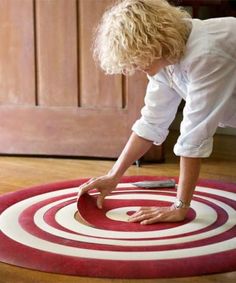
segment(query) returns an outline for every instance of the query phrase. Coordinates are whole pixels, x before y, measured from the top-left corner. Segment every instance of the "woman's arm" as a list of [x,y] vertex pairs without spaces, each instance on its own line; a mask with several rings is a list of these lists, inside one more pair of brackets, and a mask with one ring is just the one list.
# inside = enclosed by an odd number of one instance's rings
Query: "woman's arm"
[[104,199],[108,194],[115,189],[120,179],[127,169],[131,165],[138,159],[144,155],[148,150],[152,146],[153,142],[140,137],[134,133],[132,133],[127,143],[118,159],[110,171],[105,175],[97,178],[93,178],[79,187],[79,192],[78,197],[92,189],[96,188],[100,193],[97,199],[97,204],[98,208],[102,208],[103,203]]
[[116,178],[120,179],[121,177],[125,172],[128,168],[130,166],[137,160],[143,156],[150,148],[152,146],[153,142],[145,139],[139,136],[133,132],[130,137],[127,143],[118,159],[111,170],[110,169],[109,175],[113,176]]
[[177,192],[177,199],[182,201],[183,208],[178,208],[174,203],[172,206],[164,207],[143,207],[138,211],[132,215],[129,219],[130,222],[139,222],[142,224],[151,224],[159,222],[175,222],[184,220],[187,214],[188,210],[188,206],[190,204],[197,181],[199,176],[201,163],[201,158],[197,158],[181,157],[180,162],[180,167],[179,182]]
[[195,187],[199,176],[201,164],[201,158],[197,158],[183,157],[183,155],[180,159],[180,170],[178,188],[177,195],[177,199],[178,199],[187,204],[190,204]]

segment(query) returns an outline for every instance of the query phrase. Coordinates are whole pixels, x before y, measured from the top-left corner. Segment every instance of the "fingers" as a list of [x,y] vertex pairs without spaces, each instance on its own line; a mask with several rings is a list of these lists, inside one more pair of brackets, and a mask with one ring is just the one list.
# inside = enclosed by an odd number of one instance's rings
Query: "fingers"
[[159,214],[153,217],[140,222],[140,224],[146,225],[151,224],[153,224],[159,222],[168,222],[168,217],[167,217],[162,213]]
[[139,222],[147,218],[147,217],[151,217],[152,215],[152,213],[151,208],[147,208],[143,207],[144,208],[141,208],[129,217],[129,221],[132,222]]
[[99,196],[98,194],[97,203],[97,207],[100,209],[102,209],[104,200],[106,195],[105,195],[101,193],[100,194]]
[[102,209],[104,200],[107,194],[107,190],[103,189],[103,191],[100,187],[101,180],[98,178],[93,178],[82,184],[79,188],[79,192],[77,197],[77,201],[80,197],[80,196],[84,194],[89,192],[90,190],[95,189],[99,190],[100,193],[97,198],[97,207],[100,209]]
[[140,222],[140,224],[144,225],[157,223],[158,222],[168,222],[168,216],[164,214],[166,213],[161,212],[159,212],[154,213],[150,213],[142,214],[131,219],[130,222]]
[[162,212],[158,212],[155,208],[155,210],[152,208],[147,209],[143,208],[144,209],[141,209],[129,217],[129,222],[140,222],[140,224],[148,224],[155,223],[152,221],[157,220],[158,220],[158,218],[161,213]]
[[170,208],[172,207],[148,207],[146,208],[142,208],[132,215],[129,219],[130,222],[139,222],[144,225],[157,223],[160,222],[178,222],[184,220],[186,214],[180,214],[180,211],[174,210]]
[[77,198],[78,198],[83,194],[88,192],[88,191],[93,189],[96,188],[96,178],[92,178],[90,179],[79,187],[79,190]]

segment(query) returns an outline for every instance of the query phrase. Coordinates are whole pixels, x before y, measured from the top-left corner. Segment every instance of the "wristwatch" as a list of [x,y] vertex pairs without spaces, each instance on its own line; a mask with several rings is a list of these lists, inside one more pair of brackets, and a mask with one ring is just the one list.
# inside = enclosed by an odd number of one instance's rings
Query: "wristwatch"
[[189,208],[190,206],[190,204],[186,203],[179,199],[175,199],[177,200],[174,202],[174,207],[177,208]]

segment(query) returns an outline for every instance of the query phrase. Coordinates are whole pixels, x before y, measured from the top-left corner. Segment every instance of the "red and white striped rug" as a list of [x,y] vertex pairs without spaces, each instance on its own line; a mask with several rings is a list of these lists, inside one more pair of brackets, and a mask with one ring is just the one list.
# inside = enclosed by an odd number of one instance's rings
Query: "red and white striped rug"
[[198,183],[187,219],[180,223],[162,223],[150,225],[141,225],[137,223],[131,223],[127,221],[129,215],[141,206],[158,206],[170,204],[175,200],[176,188],[157,188],[147,189],[133,186],[133,182],[148,180],[163,180],[167,177],[134,176],[123,178],[117,189],[106,200],[103,210],[96,209],[95,201],[97,194],[96,190],[82,197],[77,205],[77,198],[78,186],[87,179],[76,180],[39,186],[18,191],[0,196],[0,261],[22,267],[48,272],[72,275],[96,277],[121,278],[167,278],[199,275],[232,271],[236,271],[236,184],[206,180],[202,180]]

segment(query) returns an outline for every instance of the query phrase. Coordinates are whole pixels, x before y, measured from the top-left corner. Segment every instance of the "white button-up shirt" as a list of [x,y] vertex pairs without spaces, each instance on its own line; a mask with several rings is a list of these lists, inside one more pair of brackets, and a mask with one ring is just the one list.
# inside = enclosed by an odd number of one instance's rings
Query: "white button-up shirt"
[[182,99],[186,101],[183,113],[183,119],[180,128],[180,135],[174,149],[175,155],[190,157],[207,157],[212,153],[213,136],[218,126],[223,127],[236,127],[236,18],[230,17],[205,20],[192,19],[192,29],[187,43],[185,55],[178,64],[172,65],[165,68],[153,77],[148,76],[149,81],[145,98],[145,105],[141,111],[141,118],[135,122],[132,129],[137,135],[152,141],[156,144],[161,144],[166,138],[168,134],[168,129],[176,114],[179,105]]

